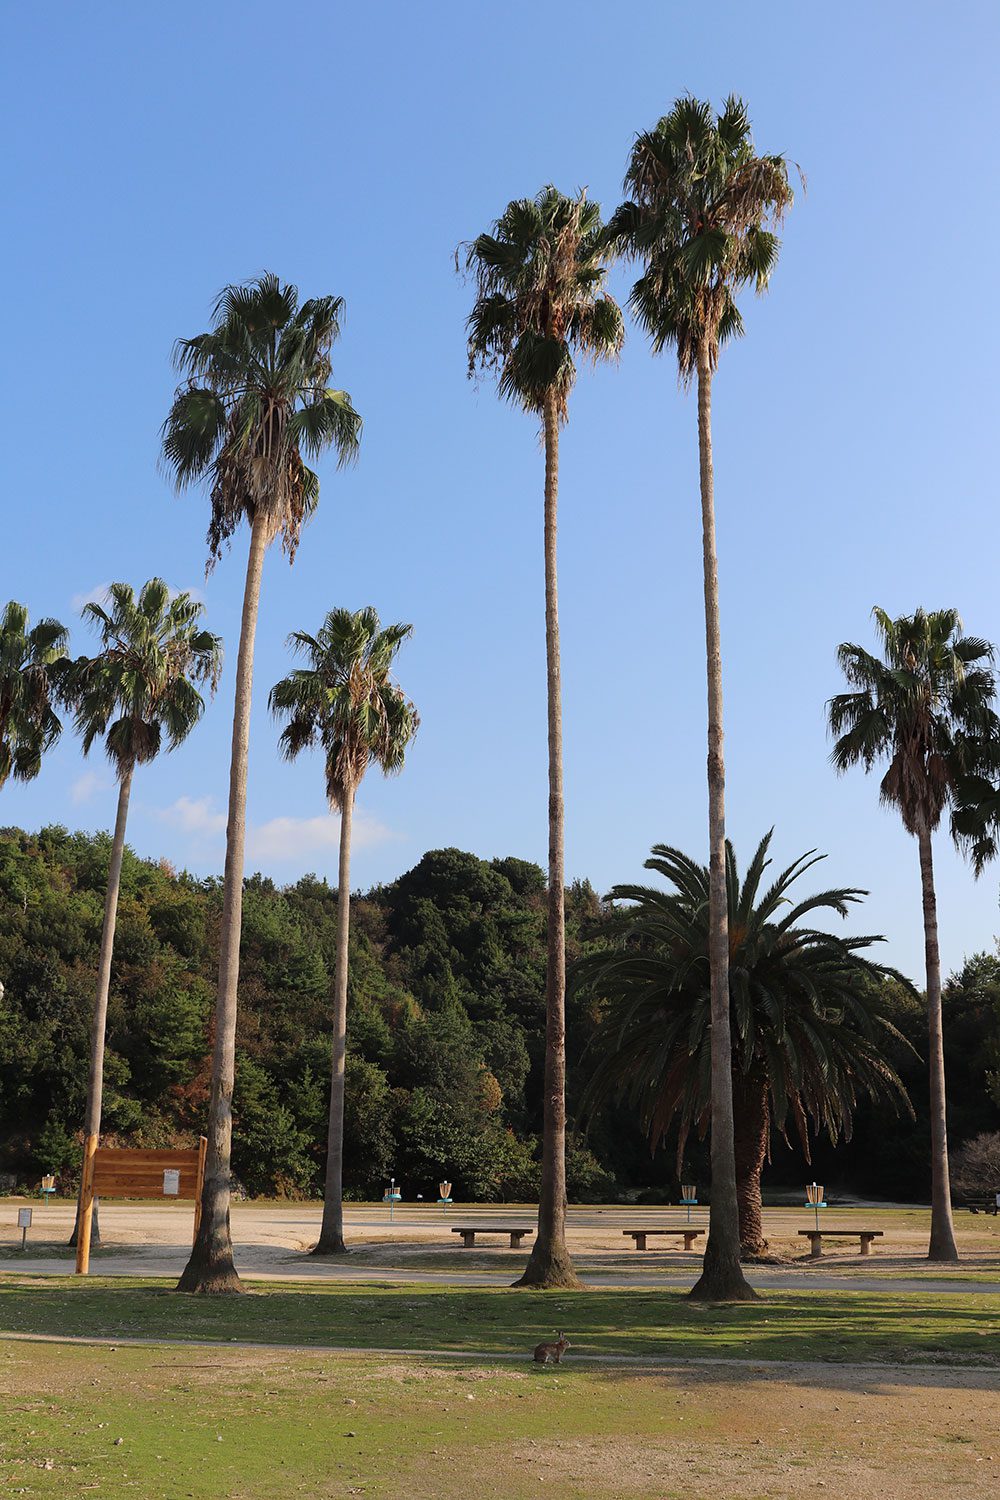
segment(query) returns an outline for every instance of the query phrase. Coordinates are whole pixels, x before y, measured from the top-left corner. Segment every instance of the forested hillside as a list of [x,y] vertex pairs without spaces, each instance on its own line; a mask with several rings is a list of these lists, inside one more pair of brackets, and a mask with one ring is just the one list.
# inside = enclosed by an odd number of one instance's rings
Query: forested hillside
[[[353,1195],[380,1193],[390,1173],[402,1180],[406,1197],[435,1194],[439,1177],[450,1176],[460,1198],[532,1198],[536,1193],[544,1019],[544,875],[537,866],[511,857],[488,862],[453,849],[430,852],[399,880],[358,897],[353,906],[345,1180]],[[26,1181],[52,1169],[71,1179],[78,1158],[89,1027],[110,841],[50,827],[35,835],[7,829],[0,836],[0,1171]],[[310,875],[282,889],[258,875],[246,883],[234,1166],[248,1193],[312,1194],[320,1190],[328,1092],[330,987],[334,958],[336,891]],[[160,1145],[190,1141],[205,1125],[221,881],[195,878],[128,853],[124,869],[110,1006],[104,1116],[106,1135],[121,1144]],[[1000,1127],[1000,962],[979,954],[948,985],[946,996],[953,1142]],[[819,1146],[815,1165],[831,1182],[905,1198],[926,1192],[927,1130],[923,1063],[903,1055],[897,1058],[917,1109],[917,1122],[864,1113],[851,1143],[832,1156]],[[676,1176],[669,1149],[651,1160],[637,1129],[621,1111],[612,1111],[571,1144],[569,1168],[571,1198],[599,1198],[629,1191],[666,1192]],[[569,959],[607,938],[614,922],[593,889],[583,882],[566,893]],[[572,996],[569,1000],[570,1114],[586,1073],[594,1015]],[[921,1055],[924,1020],[919,1006],[901,994],[893,996],[894,1018]],[[801,1182],[804,1166],[797,1153],[779,1148],[765,1181]],[[688,1168],[704,1182],[707,1154],[696,1144],[688,1151]]]

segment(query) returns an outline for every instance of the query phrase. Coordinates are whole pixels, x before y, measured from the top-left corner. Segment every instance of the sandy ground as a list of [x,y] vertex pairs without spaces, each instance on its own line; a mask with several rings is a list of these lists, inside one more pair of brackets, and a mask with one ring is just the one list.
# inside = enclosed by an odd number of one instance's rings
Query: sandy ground
[[[502,1237],[486,1238],[467,1251],[453,1229],[460,1224],[533,1226],[534,1207],[454,1206],[445,1213],[433,1205],[405,1204],[390,1213],[384,1205],[350,1205],[346,1211],[347,1236],[355,1253],[343,1260],[314,1262],[303,1255],[316,1241],[322,1209],[316,1203],[233,1204],[232,1227],[240,1273],[252,1278],[459,1280],[473,1284],[504,1284],[525,1258],[528,1239],[519,1251],[511,1251]],[[1000,1289],[1000,1218],[964,1213],[956,1218],[963,1264],[948,1273],[926,1264],[927,1210],[878,1207],[827,1210],[820,1224],[884,1230],[873,1255],[861,1258],[856,1241],[834,1240],[820,1263],[807,1260],[808,1242],[798,1233],[813,1220],[806,1209],[770,1209],[764,1219],[775,1263],[753,1267],[750,1276],[763,1286],[778,1281],[789,1289],[847,1282],[859,1290],[937,1285],[955,1291]],[[687,1221],[683,1209],[571,1208],[567,1236],[580,1272],[594,1285],[681,1284],[698,1270],[702,1237],[695,1252],[684,1254],[677,1239],[650,1240],[652,1249],[638,1253],[624,1229],[680,1226]],[[193,1223],[192,1205],[109,1201],[100,1207],[103,1245],[92,1261],[92,1271],[112,1275],[175,1275],[184,1267]],[[36,1203],[25,1255],[18,1252],[17,1210],[26,1200],[0,1199],[0,1269],[60,1274],[72,1267],[72,1253],[65,1248],[74,1222],[71,1202]],[[705,1229],[708,1215],[696,1208],[691,1222]]]

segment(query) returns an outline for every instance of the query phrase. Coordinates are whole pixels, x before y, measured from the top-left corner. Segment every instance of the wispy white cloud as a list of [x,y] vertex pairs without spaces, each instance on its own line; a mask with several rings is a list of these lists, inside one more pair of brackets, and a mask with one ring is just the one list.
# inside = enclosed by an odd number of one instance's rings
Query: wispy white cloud
[[171,806],[156,811],[156,817],[190,835],[217,836],[225,832],[226,816],[214,809],[213,800],[210,796],[195,799],[182,795]]
[[203,588],[195,585],[189,585],[183,588],[178,588],[168,585],[169,594],[172,601],[181,594],[185,593],[194,601],[200,604],[205,604],[206,600],[206,596]]
[[[250,830],[248,837],[248,853],[252,859],[268,862],[299,861],[307,855],[338,850],[340,835],[340,816],[326,815],[309,818],[277,817]],[[375,846],[393,838],[393,832],[376,820],[356,811],[352,827],[352,847],[359,850]]]
[[99,792],[107,788],[108,782],[97,773],[87,770],[77,777],[70,787],[70,797],[74,805],[80,805],[89,801]]
[[88,591],[74,594],[71,599],[72,608],[79,613],[87,603],[105,604],[111,581],[96,585]]
[[[277,817],[247,829],[247,854],[249,859],[262,865],[302,862],[306,857],[325,854],[336,855],[339,847],[340,817],[328,814],[309,818]],[[193,798],[182,795],[169,807],[156,811],[155,816],[186,834],[202,849],[220,847],[225,833],[226,815],[217,810],[211,797]],[[398,836],[376,819],[356,810],[353,821],[352,846],[357,851],[377,846]]]

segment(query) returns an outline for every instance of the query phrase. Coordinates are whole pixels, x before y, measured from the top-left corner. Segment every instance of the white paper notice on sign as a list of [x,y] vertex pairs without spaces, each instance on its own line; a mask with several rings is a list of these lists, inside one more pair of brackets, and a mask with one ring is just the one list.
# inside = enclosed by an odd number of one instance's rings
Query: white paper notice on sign
[[164,1169],[163,1174],[163,1191],[164,1195],[171,1195],[175,1196],[179,1194],[180,1176],[180,1171],[177,1169]]
[[29,1207],[18,1209],[18,1221],[17,1219],[18,1228],[25,1229],[31,1226],[32,1220],[32,1209]]

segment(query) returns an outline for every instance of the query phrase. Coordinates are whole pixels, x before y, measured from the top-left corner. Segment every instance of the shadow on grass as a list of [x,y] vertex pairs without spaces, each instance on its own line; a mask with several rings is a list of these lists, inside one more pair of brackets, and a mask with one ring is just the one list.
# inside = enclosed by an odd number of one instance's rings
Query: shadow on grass
[[768,1293],[759,1304],[728,1306],[698,1306],[676,1291],[634,1289],[552,1293],[401,1284],[249,1284],[243,1297],[193,1298],[173,1293],[173,1283],[91,1277],[85,1284],[67,1278],[18,1276],[0,1275],[0,1331],[26,1335],[240,1342],[313,1347],[376,1348],[513,1356],[565,1328],[577,1355],[636,1358],[659,1362],[697,1358],[753,1360],[909,1363],[947,1361],[1000,1370],[994,1298],[957,1294],[942,1298],[842,1290]]

